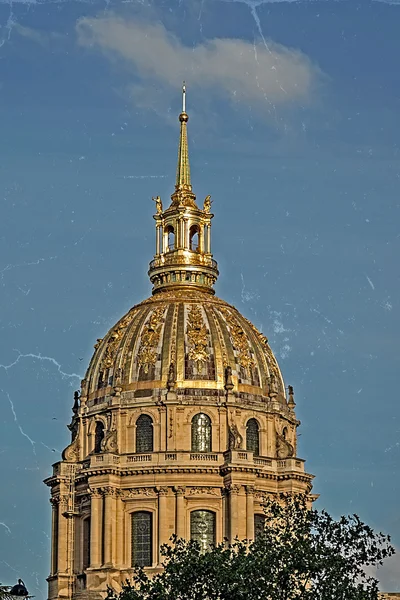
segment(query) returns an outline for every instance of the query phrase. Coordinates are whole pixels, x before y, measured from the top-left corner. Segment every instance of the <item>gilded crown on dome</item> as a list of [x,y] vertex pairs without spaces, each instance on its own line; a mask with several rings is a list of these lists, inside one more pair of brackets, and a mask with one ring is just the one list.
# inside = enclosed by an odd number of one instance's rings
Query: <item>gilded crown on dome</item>
[[183,102],[182,111],[179,116],[180,126],[180,133],[175,190],[171,197],[171,205],[165,210],[160,196],[153,198],[156,208],[154,218],[156,222],[156,251],[154,259],[150,264],[149,274],[154,293],[177,287],[185,287],[214,293],[213,286],[218,276],[217,262],[212,258],[211,249],[211,220],[214,216],[211,212],[211,198],[208,194],[201,209],[196,205],[196,196],[193,192],[191,182],[187,132],[187,123],[189,118],[186,112],[186,88],[184,83],[182,91]]

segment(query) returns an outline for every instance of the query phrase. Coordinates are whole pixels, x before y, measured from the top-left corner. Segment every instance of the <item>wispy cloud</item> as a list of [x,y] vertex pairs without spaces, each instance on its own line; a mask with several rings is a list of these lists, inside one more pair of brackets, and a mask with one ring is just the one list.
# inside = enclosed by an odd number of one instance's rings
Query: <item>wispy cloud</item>
[[88,48],[97,48],[110,58],[128,67],[136,78],[140,77],[140,84],[132,84],[131,90],[138,104],[148,104],[156,88],[158,94],[178,89],[183,79],[187,80],[191,88],[199,86],[209,94],[218,93],[228,94],[233,101],[254,105],[268,113],[275,104],[286,104],[296,101],[304,103],[310,100],[322,74],[318,67],[302,52],[271,42],[251,43],[242,39],[216,38],[193,47],[187,47],[161,24],[154,24],[137,20],[125,20],[115,15],[103,15],[96,18],[85,17],[78,20],[76,27],[79,44]]
[[48,46],[51,42],[60,40],[64,39],[64,36],[58,32],[50,31],[39,30],[24,26],[18,23],[15,23],[13,29],[23,37],[43,46],[44,47]]

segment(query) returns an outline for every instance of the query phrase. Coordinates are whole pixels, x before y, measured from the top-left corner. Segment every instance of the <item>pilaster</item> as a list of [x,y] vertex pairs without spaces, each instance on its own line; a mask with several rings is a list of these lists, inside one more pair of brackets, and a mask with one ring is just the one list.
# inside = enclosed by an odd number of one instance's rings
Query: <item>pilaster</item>
[[124,555],[124,546],[125,542],[124,529],[125,518],[124,511],[123,492],[121,490],[117,490],[116,501],[116,544],[115,555],[114,561],[117,568],[121,568],[124,564],[125,560]]
[[100,568],[102,561],[102,538],[103,496],[100,488],[95,488],[91,490],[91,520],[90,543],[90,566],[95,569]]
[[60,495],[58,506],[58,552],[57,550],[58,558],[58,567],[57,571],[64,574],[68,572],[68,548],[69,544],[68,535],[68,519],[67,515],[68,501],[68,497],[65,493]]
[[116,540],[115,531],[116,533],[116,490],[112,487],[105,487],[104,490],[104,552],[103,554],[104,566],[109,567],[113,566],[115,560]]
[[168,492],[168,487],[157,487],[158,499],[158,542],[159,546],[158,553],[158,563],[161,564],[162,562],[162,558],[160,550],[160,547],[164,544],[168,543],[169,539],[168,530],[167,500]]
[[249,541],[254,539],[254,491],[255,491],[253,486],[246,486],[246,537]]
[[229,542],[233,543],[235,539],[239,534],[238,512],[239,504],[239,494],[241,486],[237,484],[228,484],[227,488],[229,495]]
[[185,538],[185,496],[186,488],[183,486],[178,486],[174,488],[176,496],[176,519],[175,532],[178,538]]

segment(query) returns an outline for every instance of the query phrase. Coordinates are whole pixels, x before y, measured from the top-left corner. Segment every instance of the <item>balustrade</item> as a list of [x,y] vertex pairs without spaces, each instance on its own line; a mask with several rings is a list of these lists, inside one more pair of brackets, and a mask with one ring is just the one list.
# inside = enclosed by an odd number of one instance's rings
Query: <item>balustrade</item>
[[82,468],[104,468],[108,466],[128,466],[140,468],[143,463],[150,463],[155,466],[171,464],[180,465],[189,464],[191,465],[208,463],[214,465],[233,464],[240,465],[253,466],[258,469],[272,471],[291,471],[304,472],[304,461],[293,457],[284,459],[277,459],[258,456],[254,457],[253,452],[239,449],[235,450],[231,449],[223,453],[207,452],[174,451],[137,454],[119,455],[110,454],[106,453],[93,455],[82,464]]

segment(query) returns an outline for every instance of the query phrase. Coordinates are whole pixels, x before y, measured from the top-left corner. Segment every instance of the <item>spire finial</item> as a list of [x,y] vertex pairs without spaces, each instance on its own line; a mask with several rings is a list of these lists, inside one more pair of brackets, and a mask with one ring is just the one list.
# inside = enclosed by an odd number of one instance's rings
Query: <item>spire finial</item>
[[187,129],[187,123],[189,118],[186,112],[186,85],[183,81],[182,90],[182,111],[179,116],[180,126],[180,135],[178,155],[177,172],[176,177],[175,192],[172,196],[173,202],[179,204],[182,202],[195,208],[195,196],[192,191],[188,150]]

